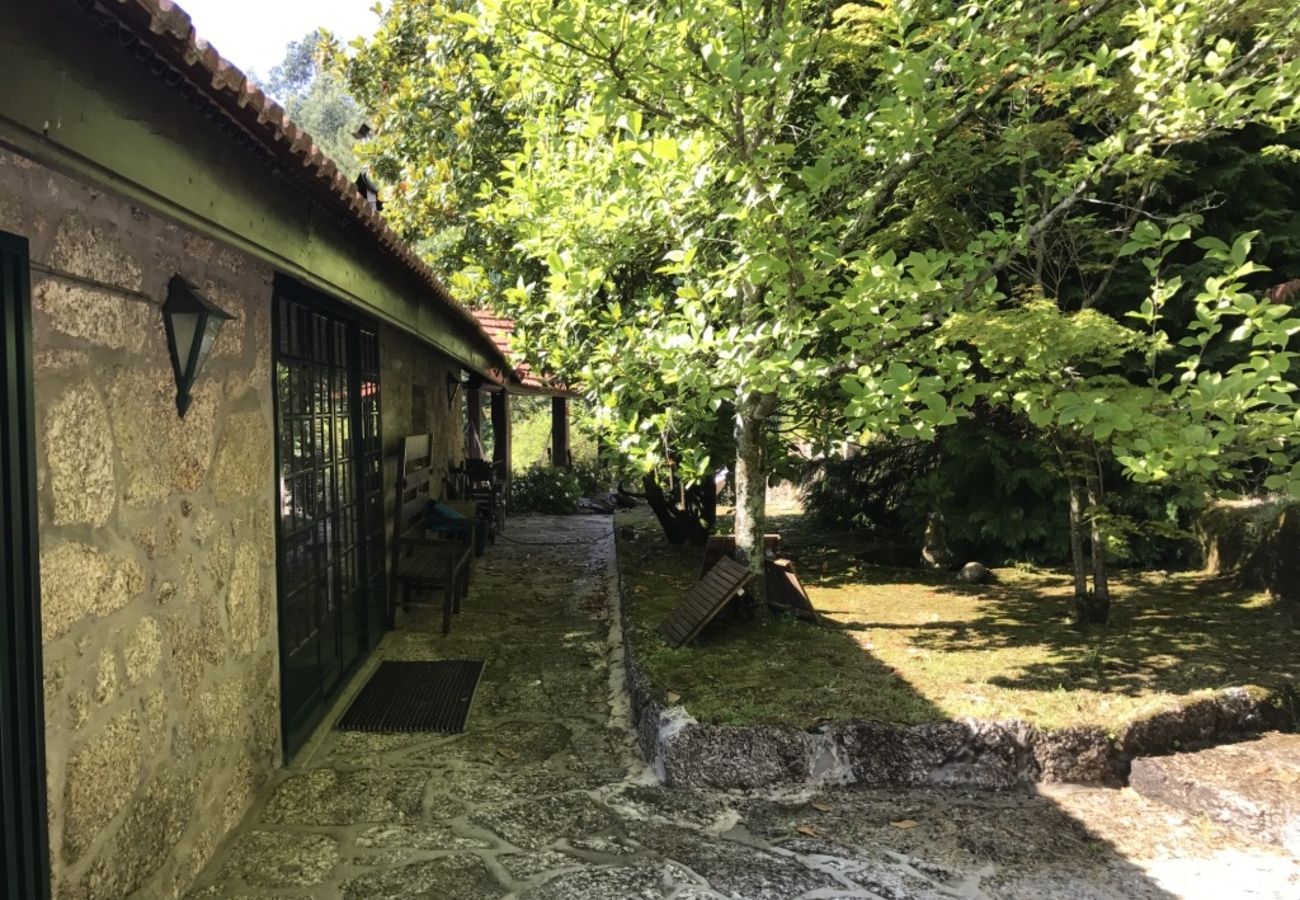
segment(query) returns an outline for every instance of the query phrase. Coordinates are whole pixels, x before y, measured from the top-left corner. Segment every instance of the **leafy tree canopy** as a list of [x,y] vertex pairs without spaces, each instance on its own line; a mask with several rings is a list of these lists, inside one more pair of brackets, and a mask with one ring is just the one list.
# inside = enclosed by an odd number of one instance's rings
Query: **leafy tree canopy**
[[[379,136],[365,153],[395,186],[395,216],[411,235],[455,230],[436,250],[460,295],[508,307],[535,364],[588,384],[621,447],[652,465],[662,458],[666,433],[690,470],[705,471],[720,412],[729,417],[737,460],[738,532],[742,548],[761,535],[761,484],[779,456],[781,428],[825,443],[850,433],[929,437],[983,402],[1014,404],[1050,432],[1112,448],[1134,478],[1210,475],[1266,451],[1282,466],[1297,428],[1289,338],[1300,325],[1289,306],[1261,298],[1269,277],[1249,258],[1256,235],[1202,235],[1197,211],[1155,213],[1152,200],[1192,166],[1197,148],[1246,129],[1275,136],[1293,132],[1300,114],[1300,20],[1286,0],[1004,0],[996,3],[884,0],[842,6],[805,0],[700,0],[612,5],[573,0],[394,0],[378,33],[347,66],[350,86],[374,112]],[[1173,250],[1195,255],[1196,282],[1169,270]],[[1300,489],[1300,469],[1271,482]]]
[[284,59],[271,70],[264,86],[267,93],[274,97],[297,124],[306,129],[321,148],[343,171],[354,178],[362,170],[354,152],[355,134],[365,118],[361,108],[348,92],[344,80],[332,69],[321,65],[324,53],[335,44],[327,31],[316,29],[287,45]]

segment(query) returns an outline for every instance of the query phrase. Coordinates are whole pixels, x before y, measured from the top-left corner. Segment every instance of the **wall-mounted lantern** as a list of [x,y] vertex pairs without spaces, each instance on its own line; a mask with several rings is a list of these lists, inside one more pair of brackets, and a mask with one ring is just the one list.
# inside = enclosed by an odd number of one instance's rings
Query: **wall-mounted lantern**
[[184,417],[191,403],[191,390],[223,324],[234,317],[209,301],[178,274],[169,282],[167,299],[162,307],[171,358],[177,385],[177,407],[180,417]]
[[455,374],[448,373],[446,376],[446,381],[448,408],[450,409],[454,401],[456,395],[464,383],[468,381],[469,375],[465,370],[460,370]]

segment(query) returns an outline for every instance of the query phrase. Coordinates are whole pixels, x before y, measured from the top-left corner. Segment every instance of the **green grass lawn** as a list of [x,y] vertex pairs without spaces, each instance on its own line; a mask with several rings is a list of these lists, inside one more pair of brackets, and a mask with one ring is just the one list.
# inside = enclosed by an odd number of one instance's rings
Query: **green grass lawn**
[[770,529],[782,532],[784,553],[795,561],[812,603],[825,619],[820,627],[757,611],[749,619],[725,612],[695,643],[679,650],[666,647],[655,628],[699,574],[701,550],[668,545],[649,510],[642,508],[620,514],[619,524],[636,527],[637,541],[619,543],[619,563],[629,610],[629,639],[651,685],[702,721],[732,724],[783,723],[805,728],[818,722],[863,718],[910,724],[967,716],[989,719],[1019,718],[1045,728],[1087,724],[1111,728],[1183,698],[1234,685],[1294,686],[1300,676],[1300,635],[1289,628],[1285,613],[1264,594],[1234,588],[1229,582],[1192,573],[1116,573],[1111,625],[1082,632],[1070,626],[1070,578],[1063,571],[999,568],[994,586],[966,586],[949,573],[880,567],[861,562],[856,555],[867,545],[851,535],[821,533],[796,513],[773,516]]

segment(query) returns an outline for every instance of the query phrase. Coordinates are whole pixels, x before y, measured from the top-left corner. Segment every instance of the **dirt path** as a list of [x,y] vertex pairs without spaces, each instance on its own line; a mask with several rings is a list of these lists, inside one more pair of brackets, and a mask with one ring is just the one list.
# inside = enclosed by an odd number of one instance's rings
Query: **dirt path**
[[514,518],[508,535],[478,564],[470,597],[449,638],[441,636],[433,610],[417,612],[384,640],[376,656],[385,659],[476,658],[488,663],[466,733],[458,736],[324,733],[286,770],[205,872],[192,898],[299,898],[365,900],[528,898],[532,900],[699,900],[831,900],[835,898],[1045,898],[1300,897],[1300,865],[1260,846],[1241,844],[1207,823],[1188,821],[1129,792],[1088,789],[992,794],[957,791],[833,791],[784,796],[683,792],[658,786],[635,753],[628,730],[612,584],[610,521],[607,517]]

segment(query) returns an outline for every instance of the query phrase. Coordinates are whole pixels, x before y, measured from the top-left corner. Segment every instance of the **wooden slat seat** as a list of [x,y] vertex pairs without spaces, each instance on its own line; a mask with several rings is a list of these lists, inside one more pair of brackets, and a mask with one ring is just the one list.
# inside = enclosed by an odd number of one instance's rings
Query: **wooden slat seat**
[[718,559],[705,575],[688,591],[685,597],[669,614],[659,628],[661,634],[670,646],[680,647],[694,639],[723,608],[745,588],[752,576],[746,567],[732,558],[724,556]]
[[445,582],[447,578],[455,576],[454,568],[464,563],[464,547],[447,541],[447,546],[433,546],[413,548],[401,561],[401,578],[418,586],[437,586]]

